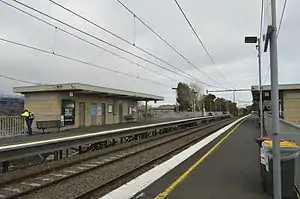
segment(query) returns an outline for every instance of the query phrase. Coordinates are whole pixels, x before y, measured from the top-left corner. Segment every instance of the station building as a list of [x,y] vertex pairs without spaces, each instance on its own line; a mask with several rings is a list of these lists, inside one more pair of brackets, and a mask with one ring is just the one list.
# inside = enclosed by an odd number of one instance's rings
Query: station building
[[[300,84],[281,84],[283,85],[279,85],[279,103],[280,117],[289,122],[300,124]],[[271,110],[271,86],[269,85],[263,85],[262,87],[263,103],[263,107],[265,107],[269,110]],[[258,103],[259,101],[259,86],[251,86],[251,89],[253,100],[254,101]]]
[[37,122],[38,121],[61,120],[66,128],[77,128],[83,126],[103,125],[108,124],[113,124],[125,122],[125,116],[131,115],[135,121],[138,120],[138,114],[137,101],[145,101],[146,103],[150,101],[163,101],[164,97],[147,94],[109,88],[77,83],[69,83],[67,84],[41,85],[21,87],[15,87],[13,92],[24,94],[25,99],[24,104],[25,108],[34,113]]

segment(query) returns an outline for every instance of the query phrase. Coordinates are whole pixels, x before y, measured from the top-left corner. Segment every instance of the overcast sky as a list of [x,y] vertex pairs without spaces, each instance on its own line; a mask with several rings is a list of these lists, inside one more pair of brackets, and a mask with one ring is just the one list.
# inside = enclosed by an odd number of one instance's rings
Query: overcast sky
[[[216,64],[214,65],[208,57],[177,7],[174,0],[123,0],[122,2],[127,6],[188,59],[201,70],[205,72],[210,78],[197,70],[168,47],[136,19],[134,27],[134,16],[128,12],[115,0],[57,0],[57,2],[65,6],[129,41],[133,42],[135,34],[135,43],[140,47],[150,52],[189,74],[208,84],[223,88],[248,88],[252,85],[258,84],[258,69],[255,45],[244,44],[244,35],[259,35],[261,0],[218,0],[214,1],[200,0],[178,0],[179,3],[212,56]],[[3,0],[42,18],[87,40],[136,62],[143,66],[155,71],[154,73],[121,59],[91,45],[65,34],[61,31],[40,22],[0,2],[0,37],[33,46],[122,72],[153,81],[158,83],[147,82],[139,78],[129,77],[94,67],[0,41],[0,74],[28,81],[43,83],[57,83],[74,82],[91,84],[159,95],[165,97],[165,103],[175,103],[175,93],[171,88],[177,86],[175,80],[193,84],[191,80],[175,74],[120,51],[92,38],[78,32],[29,10],[10,0]],[[300,27],[296,25],[300,19],[300,14],[299,10],[300,2],[295,0],[289,0],[287,6],[279,37],[278,53],[279,59],[279,83],[300,83],[299,66],[300,57],[297,49],[300,45],[300,41],[297,37],[300,33]],[[111,43],[125,49],[164,67],[175,70],[169,66],[111,35],[56,6],[47,0],[20,0],[20,1]],[[14,86],[29,85],[0,77],[0,93],[10,94]],[[242,106],[244,101],[251,101],[251,92],[237,93],[237,98]],[[263,53],[263,83],[268,70],[268,53]],[[232,100],[232,93],[219,93],[215,95]],[[280,16],[284,0],[278,1],[277,15]],[[214,88],[203,85],[203,89],[216,90]],[[269,76],[267,76],[265,84],[269,84]]]

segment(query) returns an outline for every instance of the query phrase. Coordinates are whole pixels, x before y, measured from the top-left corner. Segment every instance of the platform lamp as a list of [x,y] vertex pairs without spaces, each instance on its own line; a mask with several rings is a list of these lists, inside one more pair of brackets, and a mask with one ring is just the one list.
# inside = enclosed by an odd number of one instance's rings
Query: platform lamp
[[193,96],[193,106],[194,118],[196,115],[196,102],[197,98],[196,100],[196,94],[199,92],[193,91],[194,95]]
[[263,106],[262,91],[261,74],[261,51],[260,49],[261,45],[260,38],[253,36],[249,36],[245,37],[245,43],[257,43],[256,48],[258,52],[258,56],[259,74],[259,100],[260,118],[260,135],[263,136]]

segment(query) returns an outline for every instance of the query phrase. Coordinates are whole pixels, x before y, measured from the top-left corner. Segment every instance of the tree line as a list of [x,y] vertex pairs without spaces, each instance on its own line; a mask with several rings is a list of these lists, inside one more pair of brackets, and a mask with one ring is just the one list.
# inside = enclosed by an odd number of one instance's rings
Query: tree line
[[202,87],[196,84],[191,84],[191,85],[181,82],[179,82],[176,89],[177,97],[176,102],[177,100],[177,104],[175,107],[175,111],[202,111],[204,108],[206,112],[228,112],[233,115],[238,115],[239,111],[237,107],[237,104],[231,101],[232,100],[227,100],[223,98],[219,98],[212,94],[209,94],[205,95]]

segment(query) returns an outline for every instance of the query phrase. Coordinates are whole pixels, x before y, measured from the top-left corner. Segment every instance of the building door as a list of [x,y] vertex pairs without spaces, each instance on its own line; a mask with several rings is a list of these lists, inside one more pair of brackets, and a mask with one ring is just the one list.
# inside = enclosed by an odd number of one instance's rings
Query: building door
[[85,102],[79,102],[79,126],[85,126]]
[[93,103],[91,106],[91,125],[97,125],[97,104]]
[[119,123],[122,123],[123,121],[123,105],[121,102],[119,105]]
[[106,108],[106,104],[104,103],[102,103],[102,117],[101,115],[102,120],[101,124],[104,125],[106,124],[106,114],[107,116],[106,111],[107,113]]

